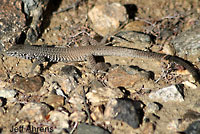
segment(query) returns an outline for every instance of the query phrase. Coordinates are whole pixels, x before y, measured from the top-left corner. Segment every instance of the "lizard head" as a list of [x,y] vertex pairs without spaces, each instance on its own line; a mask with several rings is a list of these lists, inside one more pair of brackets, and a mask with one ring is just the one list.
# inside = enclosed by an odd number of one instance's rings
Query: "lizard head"
[[12,56],[17,56],[20,51],[21,50],[22,50],[23,45],[19,44],[21,45],[14,45],[11,47],[6,51],[5,52],[7,55]]
[[11,56],[19,57],[27,59],[29,59],[29,56],[27,54],[29,53],[25,52],[27,50],[23,49],[27,46],[22,44],[16,44],[18,45],[14,45],[11,47],[6,51],[5,50],[6,55]]

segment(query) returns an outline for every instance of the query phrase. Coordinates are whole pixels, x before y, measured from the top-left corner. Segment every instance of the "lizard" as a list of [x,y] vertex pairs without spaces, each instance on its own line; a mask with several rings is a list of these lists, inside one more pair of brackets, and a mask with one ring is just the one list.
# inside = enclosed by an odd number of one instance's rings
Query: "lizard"
[[153,59],[161,61],[164,60],[171,62],[174,62],[182,66],[189,71],[198,83],[200,83],[200,78],[199,69],[195,68],[193,64],[179,57],[161,53],[151,52],[132,48],[120,47],[113,46],[99,45],[92,45],[76,47],[61,47],[49,46],[31,45],[18,44],[14,45],[6,51],[4,53],[9,56],[12,56],[32,60],[30,59],[35,59],[35,60],[32,66],[31,70],[34,70],[35,67],[43,62],[66,62],[83,61],[87,60],[90,64],[93,69],[99,69],[94,67],[97,65],[94,56],[120,56],[124,57],[141,58]]

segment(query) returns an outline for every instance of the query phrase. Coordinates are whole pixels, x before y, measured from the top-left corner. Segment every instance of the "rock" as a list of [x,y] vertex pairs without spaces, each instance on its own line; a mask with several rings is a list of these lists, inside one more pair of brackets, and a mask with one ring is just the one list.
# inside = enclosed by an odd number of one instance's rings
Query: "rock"
[[44,79],[43,77],[39,76],[32,77],[26,78],[21,77],[17,75],[14,77],[14,87],[17,89],[25,91],[27,93],[38,92],[43,85]]
[[181,86],[177,85],[171,85],[171,86],[160,89],[156,91],[152,92],[149,94],[149,98],[155,100],[161,100],[165,102],[172,101],[182,102],[184,101],[183,94],[183,88]]
[[7,99],[12,98],[14,98],[16,96],[17,92],[16,90],[12,89],[2,88],[4,89],[0,89],[0,97],[7,98]]
[[[11,46],[11,45],[15,43],[15,39],[20,38],[21,34],[26,23],[26,19],[24,14],[22,11],[22,3],[21,1],[11,0],[2,0],[4,1],[0,1],[0,19],[1,17],[0,24],[0,28],[1,26],[0,33],[0,46],[3,46],[7,48]],[[16,4],[13,4],[14,3]]]
[[56,92],[54,93],[65,98],[67,98],[67,96],[62,89],[60,85],[56,82],[52,82],[51,87],[53,90],[51,91]]
[[9,82],[1,81],[0,82],[0,89],[10,85],[10,83]]
[[2,97],[2,105],[3,105],[8,102],[12,102],[16,101],[16,98],[15,98],[17,94],[17,91],[13,89],[2,88],[4,89],[0,89],[0,97]]
[[102,103],[107,101],[112,98],[119,98],[123,97],[123,92],[118,88],[114,88],[114,89],[107,87],[99,87],[101,88],[91,89],[91,91],[86,94],[87,99],[94,105],[97,105],[102,104]]
[[73,105],[74,109],[79,110],[81,110],[84,105],[82,104],[84,104],[84,100],[83,96],[82,96],[79,94],[74,93],[74,94],[70,96],[69,103],[71,103]]
[[124,29],[127,31],[132,31],[143,32],[145,28],[146,24],[144,21],[134,20],[136,21],[132,21],[127,24]]
[[29,119],[27,120],[39,122],[44,120],[50,110],[50,109],[47,105],[42,103],[37,103],[31,102],[29,103],[28,103],[25,105],[23,107],[19,112],[18,117],[20,119],[25,119],[23,120]]
[[[28,74],[31,70],[31,68],[30,68],[32,65],[33,64],[31,60],[22,59],[15,57],[6,56],[4,57],[5,59],[3,63],[8,70],[12,72],[9,75],[13,76],[11,78],[17,74],[21,74],[19,75],[25,78],[26,77],[27,77]],[[39,72],[40,70],[40,66],[36,66],[35,70],[33,71],[35,72]],[[33,73],[29,75],[32,75],[31,78],[34,74]]]
[[159,111],[161,106],[163,105],[157,103],[151,102],[147,104],[145,112],[150,113],[155,113]]
[[53,129],[54,131],[54,133],[59,133],[64,129],[68,129],[69,127],[69,114],[63,111],[52,111],[48,113],[49,121],[50,121],[57,127]]
[[169,124],[168,122],[167,129],[173,131],[174,132],[178,131],[179,127],[180,128],[182,121],[183,120],[175,119],[177,120],[172,120]]
[[107,103],[104,114],[105,119],[111,119],[118,120],[124,122],[125,122],[129,125],[134,128],[138,128],[142,118],[143,114],[138,102],[135,102],[129,99],[112,99]]
[[196,99],[198,100],[195,100],[194,107],[195,109],[199,109],[198,111],[200,112],[200,103],[200,99]]
[[91,109],[92,114],[91,112],[91,118],[95,121],[99,121],[103,120],[104,115],[103,114],[104,107],[101,105],[102,106],[97,106]]
[[75,111],[70,115],[69,119],[70,117],[70,121],[71,120],[74,122],[85,122],[86,118],[87,117],[85,112],[81,111]]
[[199,121],[195,121],[190,124],[184,132],[186,134],[200,134],[200,121],[198,120]]
[[[26,15],[28,19],[27,21],[30,21],[29,27],[30,27],[27,32],[27,40],[31,42],[35,42],[37,40],[39,35],[41,31],[40,30],[44,14],[45,9],[46,10],[48,4],[49,7],[50,3],[49,5],[49,0],[42,1],[40,0],[22,0],[23,2],[23,10]],[[29,19],[30,18],[32,19]]]
[[169,55],[175,55],[176,52],[174,48],[171,44],[165,43],[162,49],[163,49],[162,52]]
[[172,43],[174,46],[178,55],[181,56],[183,56],[187,54],[188,58],[190,57],[192,58],[190,59],[194,61],[194,59],[192,59],[195,55],[196,58],[200,56],[200,52],[199,54],[200,48],[200,43],[199,45],[200,40],[199,35],[200,37],[199,29],[200,31],[200,25],[196,25],[195,27],[189,30],[183,32],[178,35],[172,42]]
[[17,113],[22,109],[22,105],[18,103],[16,103],[16,104],[8,109],[8,113],[10,114],[8,114],[10,117],[13,116],[16,118],[16,113]]
[[42,101],[56,109],[57,108],[64,105],[64,97],[59,95],[55,95],[51,94],[52,95],[48,95],[48,96],[43,99],[45,100],[42,100]]
[[133,85],[139,82],[150,79],[151,75],[151,73],[143,70],[140,70],[137,68],[125,66],[119,66],[115,67],[110,70],[109,71],[106,77],[107,77],[107,85],[109,85],[109,86],[114,88],[119,87],[123,87],[127,88],[129,87],[133,87]]
[[71,76],[77,80],[77,79],[81,78],[82,73],[81,72],[79,69],[74,66],[70,65],[65,65],[67,66],[62,67],[61,71],[61,75]]
[[196,89],[197,87],[198,86],[188,81],[185,81],[181,83],[185,84],[183,85],[192,89]]
[[90,125],[83,123],[82,123],[78,125],[77,130],[77,134],[108,134],[110,133],[102,128],[96,126]]
[[[115,37],[121,38],[120,39],[122,40],[120,41],[124,41],[128,42],[126,41],[133,42],[148,43],[148,45],[151,41],[151,37],[148,35],[140,32],[130,31],[122,31],[118,32],[116,35],[115,33]],[[115,39],[114,41],[118,41],[118,39],[116,38]],[[144,49],[143,47],[142,49]]]
[[113,3],[111,4],[101,5],[97,5],[92,8],[89,12],[88,15],[93,24],[94,30],[99,34],[103,36],[107,36],[106,35],[113,32],[117,30],[117,29],[120,25],[120,23],[126,22],[128,17],[126,11],[125,7],[123,6],[119,3]]
[[64,66],[61,70],[61,74],[60,72],[59,76],[56,77],[55,81],[57,81],[61,87],[65,94],[67,94],[74,90],[78,85],[78,79],[81,78],[82,74],[80,70],[74,66],[68,65]]
[[145,48],[149,48],[151,44],[152,41],[150,36],[144,33],[133,31],[121,31],[119,32],[113,36],[113,41],[115,44],[115,46],[125,47],[137,49],[144,50]]

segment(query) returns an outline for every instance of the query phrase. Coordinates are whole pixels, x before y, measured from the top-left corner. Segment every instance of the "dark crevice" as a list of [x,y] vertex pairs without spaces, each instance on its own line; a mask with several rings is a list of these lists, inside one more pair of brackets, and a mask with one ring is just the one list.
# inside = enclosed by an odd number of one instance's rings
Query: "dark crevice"
[[135,17],[137,12],[138,12],[138,9],[136,5],[132,4],[126,4],[124,5],[127,11],[127,13],[129,17],[129,19],[133,19],[133,21]]

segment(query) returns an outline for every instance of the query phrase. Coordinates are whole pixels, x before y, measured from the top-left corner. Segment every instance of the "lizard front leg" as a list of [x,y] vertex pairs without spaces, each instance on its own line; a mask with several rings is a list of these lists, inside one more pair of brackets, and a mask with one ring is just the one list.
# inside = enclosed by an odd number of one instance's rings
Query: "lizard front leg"
[[33,73],[33,71],[36,67],[36,66],[41,64],[46,61],[45,57],[41,56],[37,58],[33,63],[31,68],[30,73]]

